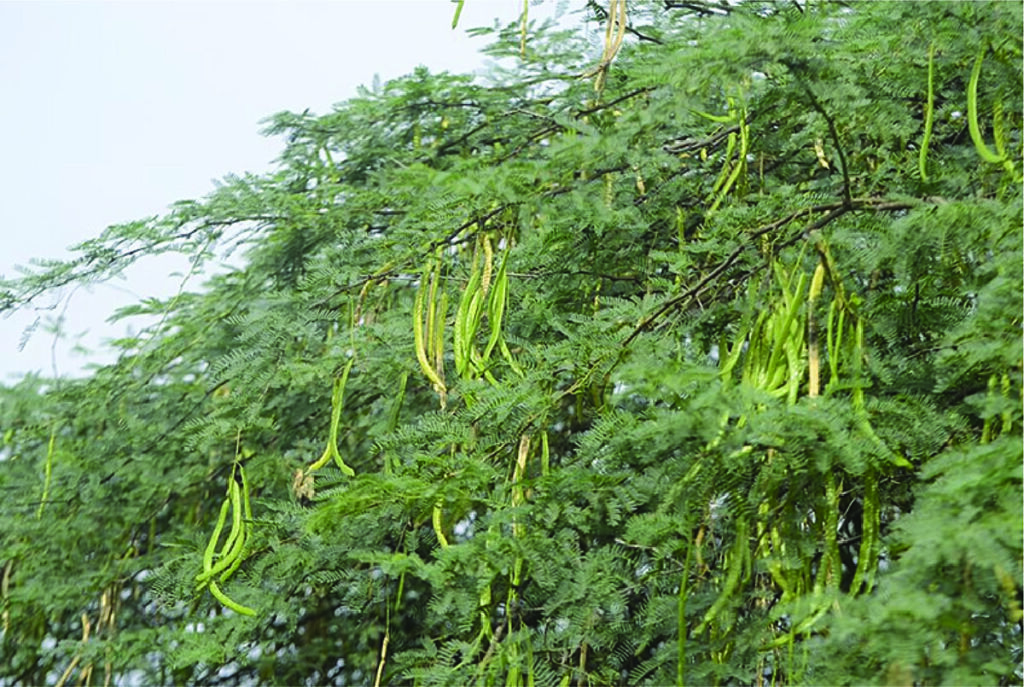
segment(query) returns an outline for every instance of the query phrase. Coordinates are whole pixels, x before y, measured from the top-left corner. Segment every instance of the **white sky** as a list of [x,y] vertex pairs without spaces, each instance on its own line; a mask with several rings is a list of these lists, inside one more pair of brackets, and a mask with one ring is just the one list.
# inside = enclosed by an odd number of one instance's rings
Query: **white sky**
[[[212,181],[231,173],[270,171],[282,144],[258,135],[261,119],[281,110],[328,112],[332,104],[354,97],[357,85],[399,77],[423,63],[433,71],[475,72],[485,64],[478,52],[489,40],[465,35],[469,27],[514,21],[522,7],[522,0],[466,0],[458,29],[450,29],[455,5],[445,0],[336,0],[332,2],[0,2],[0,194],[0,275],[10,278],[31,259],[63,257],[67,246],[95,236],[107,226],[163,213],[176,200],[203,197],[213,189]],[[186,263],[150,260],[124,280],[39,302],[54,309],[26,311],[0,319],[0,384],[33,370],[49,375],[81,374],[83,364],[111,360],[97,352],[104,340],[124,333],[103,323],[115,308],[144,296],[173,294],[181,278],[168,277]],[[18,351],[26,326],[64,312],[66,338],[59,340],[40,326]],[[531,18],[552,14],[560,3],[551,0],[529,10]],[[76,339],[94,351],[86,357],[73,352]]]

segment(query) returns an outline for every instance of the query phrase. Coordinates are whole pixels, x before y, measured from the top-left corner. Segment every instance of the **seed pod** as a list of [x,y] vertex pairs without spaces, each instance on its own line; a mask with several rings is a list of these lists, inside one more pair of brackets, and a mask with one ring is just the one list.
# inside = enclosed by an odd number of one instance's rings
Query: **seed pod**
[[226,607],[240,614],[250,616],[255,616],[257,612],[253,609],[240,604],[234,601],[221,591],[216,582],[211,580],[210,585],[210,590],[214,597]]

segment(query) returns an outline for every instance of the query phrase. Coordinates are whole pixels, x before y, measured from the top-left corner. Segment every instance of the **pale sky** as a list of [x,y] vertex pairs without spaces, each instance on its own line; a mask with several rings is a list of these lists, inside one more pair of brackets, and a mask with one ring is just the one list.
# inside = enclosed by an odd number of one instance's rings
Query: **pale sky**
[[[0,275],[10,278],[33,258],[64,257],[66,247],[96,235],[109,225],[161,214],[176,200],[202,197],[213,190],[212,180],[234,173],[269,171],[283,144],[259,135],[261,119],[281,110],[329,112],[332,104],[354,97],[357,86],[406,74],[421,63],[433,70],[472,73],[483,68],[485,59],[476,52],[490,40],[465,35],[470,27],[515,21],[522,6],[521,0],[466,0],[458,29],[450,28],[455,5],[445,0],[336,0],[332,2],[8,2],[0,0],[0,190]],[[181,279],[168,276],[187,264],[154,259],[129,272],[128,279],[39,301],[54,308],[0,316],[0,382],[9,382],[30,371],[79,375],[84,364],[111,360],[97,351],[105,340],[124,333],[103,323],[115,308],[147,296],[165,297],[175,291]],[[17,347],[28,324],[64,312],[67,338],[58,341],[40,325],[20,352]],[[530,17],[549,16],[565,4],[552,0],[530,8]],[[73,353],[74,340],[87,329],[80,341],[94,353],[84,356]]]

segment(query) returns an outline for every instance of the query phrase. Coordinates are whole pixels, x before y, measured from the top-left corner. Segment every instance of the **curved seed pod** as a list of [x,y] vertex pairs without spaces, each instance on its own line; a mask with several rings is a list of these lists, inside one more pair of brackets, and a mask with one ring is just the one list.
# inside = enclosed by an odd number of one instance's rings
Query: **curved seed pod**
[[827,612],[832,605],[831,599],[820,603],[805,617],[793,626],[791,630],[787,633],[779,636],[761,647],[761,651],[766,651],[784,646],[792,643],[793,639],[796,635],[801,635],[809,631],[814,624]]
[[819,262],[812,278],[807,300],[807,327],[808,349],[808,396],[813,398],[820,395],[820,350],[814,312],[815,304],[823,290],[825,268],[823,263]]
[[220,581],[223,583],[236,571],[245,558],[243,554],[248,537],[248,525],[252,520],[252,515],[249,490],[247,479],[244,468],[241,464],[237,464],[242,483],[241,490],[243,513],[242,531],[239,540],[238,551],[229,567],[221,574]]
[[387,424],[387,431],[391,432],[397,427],[402,405],[405,397],[408,380],[408,372],[402,374],[399,384],[399,389],[394,401],[389,412]]
[[981,67],[987,51],[987,47],[981,50],[976,58],[968,84],[967,105],[968,125],[970,136],[980,157],[987,162],[995,164],[1003,163],[1005,157],[990,150],[985,142],[981,133],[978,119],[979,115],[978,108],[978,84],[980,79]]
[[344,392],[348,377],[355,361],[354,357],[349,359],[345,367],[341,378],[334,383],[332,397],[332,413],[328,447],[336,463],[341,471],[349,477],[355,477],[355,471],[345,463],[337,448],[337,444],[340,422],[341,412],[344,400]]
[[245,550],[245,545],[247,541],[247,537],[243,536],[239,538],[238,553],[233,558],[230,564],[221,574],[219,579],[221,583],[226,582],[234,572],[238,569],[245,558],[243,554]]
[[414,300],[413,315],[413,331],[416,356],[421,368],[425,375],[439,393],[444,393],[446,388],[436,371],[430,363],[427,354],[424,332],[424,325],[423,314],[427,283],[426,275],[423,277]]
[[691,108],[689,112],[705,118],[717,123],[732,123],[735,119],[735,112],[731,110],[727,115],[715,115]]
[[925,108],[925,115],[924,132],[919,154],[918,164],[921,181],[928,182],[927,167],[927,157],[934,120],[934,57],[935,45],[934,41],[929,45],[928,62],[927,98]]
[[482,243],[484,255],[484,261],[481,279],[481,287],[484,294],[488,292],[490,288],[493,269],[493,249],[491,243],[490,237],[485,234],[482,239]]
[[488,299],[488,318],[491,331],[482,358],[485,363],[500,339],[503,315],[507,305],[508,282],[507,269],[507,253],[500,266]]
[[220,573],[233,566],[235,570],[241,562],[245,539],[244,535],[238,537],[232,549],[216,562],[211,569],[206,570],[195,577],[196,585],[197,590],[205,586],[215,578]]
[[[757,386],[755,379],[756,375],[761,374],[767,362],[764,352],[764,331],[768,324],[769,310],[761,310],[749,331],[749,338],[741,378],[743,382]],[[742,340],[738,339],[736,343],[738,350],[742,350]]]
[[428,270],[430,275],[429,285],[424,305],[426,312],[425,349],[428,360],[434,357],[433,352],[435,340],[435,329],[437,325],[437,310],[435,306],[437,302],[437,295],[439,272],[439,266],[438,269],[432,269]]
[[736,145],[737,137],[734,131],[728,134],[726,148],[724,155],[723,167],[713,185],[711,193],[716,196],[730,174],[731,170],[730,163]]
[[449,543],[443,531],[441,503],[439,500],[433,507],[432,514],[432,525],[439,543],[442,548],[447,548]]
[[486,298],[482,288],[478,288],[474,293],[470,301],[467,322],[466,321],[465,343],[469,357],[469,362],[475,372],[480,372],[483,368],[483,362],[476,348],[475,343],[476,335],[479,329]]
[[332,405],[331,422],[329,430],[329,436],[326,447],[320,457],[305,470],[307,475],[323,467],[334,457],[343,473],[351,477],[355,475],[354,470],[345,464],[337,448],[337,441],[341,412],[343,404],[343,396],[348,376],[354,363],[354,356],[347,363],[340,378],[335,380],[332,385]]
[[486,296],[482,288],[477,289],[470,300],[469,317],[468,325],[471,329],[471,333],[474,337],[481,321],[484,307],[486,302]]
[[216,563],[196,576],[197,587],[201,587],[204,583],[232,565],[236,560],[240,561],[245,541],[245,524],[242,517],[243,506],[240,487],[233,478],[230,483],[230,504],[233,510],[232,531],[222,547],[219,558]]
[[839,374],[838,374],[840,355],[844,341],[843,341],[846,318],[846,309],[839,303],[838,299],[834,299],[830,307],[828,341],[830,361],[830,371],[831,375],[829,385],[831,387],[839,383]]
[[478,317],[474,318],[474,298],[481,299],[482,271],[478,262],[474,259],[469,280],[460,300],[455,317],[454,340],[454,351],[456,370],[460,375],[464,376],[470,364],[472,343],[479,321]]
[[434,337],[432,344],[432,353],[434,368],[439,378],[444,382],[444,351],[445,317],[447,312],[448,298],[447,292],[442,291],[436,307]]
[[242,493],[244,509],[244,518],[248,521],[252,521],[252,514],[250,501],[249,488],[245,471],[240,463],[238,467],[242,482]]
[[[1004,411],[1000,414],[1001,425],[1000,434],[1007,434],[1012,430],[1013,422],[1013,411],[1008,409]],[[1011,385],[1010,376],[1005,373],[1002,376],[1000,384],[1001,392],[1004,398],[1010,398]]]
[[459,306],[456,311],[453,327],[453,351],[455,362],[456,371],[459,375],[463,375],[465,370],[468,358],[468,353],[465,346],[466,342],[466,309],[462,303],[467,297],[464,291]]
[[457,26],[463,7],[465,0],[457,0],[457,6],[456,6],[452,22],[452,27],[454,30]]
[[226,523],[227,514],[230,507],[230,499],[225,499],[220,510],[219,516],[216,524],[208,544],[204,552],[203,561],[203,571],[207,572],[211,570],[213,565],[213,559],[217,542]]
[[823,290],[825,271],[823,263],[819,262],[816,268],[811,281],[810,289],[808,293],[808,300],[811,304],[819,298]]
[[305,472],[308,474],[320,469],[328,463],[331,457],[331,453],[329,447],[328,447],[314,463],[308,466]]
[[541,430],[541,444],[542,448],[541,453],[541,474],[545,476],[548,475],[550,467],[550,453],[548,435],[547,430]]
[[[746,113],[745,109],[739,113],[740,145],[735,164],[729,169],[728,156],[722,174],[729,170],[728,175],[725,179],[715,199],[709,208],[708,213],[714,212],[724,200],[741,175],[746,172],[746,158],[749,147],[749,129],[746,123]],[[720,175],[719,180],[724,178]]]
[[728,559],[728,570],[721,593],[705,614],[701,622],[693,632],[693,635],[699,635],[715,618],[730,600],[738,587],[750,554],[747,539],[747,522],[741,518],[737,520],[736,538],[732,552]]
[[237,482],[232,478],[229,487],[230,497],[230,501],[232,509],[232,529],[219,554],[221,560],[223,559],[238,546],[238,540],[244,537],[244,531],[243,508],[241,496],[241,490]]
[[46,455],[44,471],[44,484],[39,506],[36,512],[37,519],[42,516],[43,509],[48,500],[51,483],[52,473],[53,459],[55,451],[55,441],[58,427],[54,426],[51,432]]
[[768,530],[768,540],[771,544],[764,557],[773,580],[782,591],[781,601],[785,602],[791,599],[793,595],[793,585],[782,567],[782,561],[784,557],[784,546],[777,525],[772,524]]
[[257,612],[253,609],[240,604],[234,601],[221,591],[216,582],[211,580],[209,588],[214,597],[226,607],[240,614],[250,616],[255,616]]
[[863,500],[862,527],[862,535],[857,564],[850,590],[850,594],[858,594],[862,589],[865,593],[870,592],[874,582],[874,576],[878,567],[880,515],[880,508],[878,486],[878,476],[875,470],[871,469],[865,476]]
[[499,339],[499,347],[503,356],[513,371],[521,377],[526,376],[522,368],[514,358],[505,341],[502,335]]
[[827,590],[835,591],[839,589],[842,565],[839,550],[838,538],[839,512],[839,496],[842,492],[842,480],[838,484],[832,471],[826,471],[824,477],[824,498],[825,502],[822,526],[823,550],[814,583],[814,588],[816,592]]
[[[801,271],[797,279],[797,283],[791,295],[783,290],[787,305],[782,318],[778,322],[770,358],[767,367],[771,372],[781,363],[781,357],[785,351],[786,346],[794,343],[791,335],[796,318],[802,309],[799,302],[802,301],[804,290],[807,284],[807,276],[805,272]],[[799,326],[800,343],[802,344],[802,335],[803,327]]]

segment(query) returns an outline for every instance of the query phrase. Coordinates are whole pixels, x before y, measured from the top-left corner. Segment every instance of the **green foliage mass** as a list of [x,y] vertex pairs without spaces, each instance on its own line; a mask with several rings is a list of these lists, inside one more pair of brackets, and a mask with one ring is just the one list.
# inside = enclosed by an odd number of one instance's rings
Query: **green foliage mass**
[[180,251],[201,267],[227,250],[243,256],[196,292],[125,308],[118,316],[158,316],[138,337],[119,340],[120,359],[82,379],[27,379],[0,392],[1,683],[553,685],[778,684],[1019,684],[1022,679],[1022,382],[1021,5],[1001,2],[834,3],[808,2],[630,2],[622,49],[609,63],[586,33],[531,25],[522,55],[518,24],[497,32],[491,53],[515,65],[482,80],[422,70],[369,91],[323,115],[280,113],[266,127],[287,143],[275,173],[227,179],[204,200],[177,203],[165,217],[115,227],[77,247],[77,258],[0,285],[0,309],[24,307],[54,288],[105,279],[149,255]]

